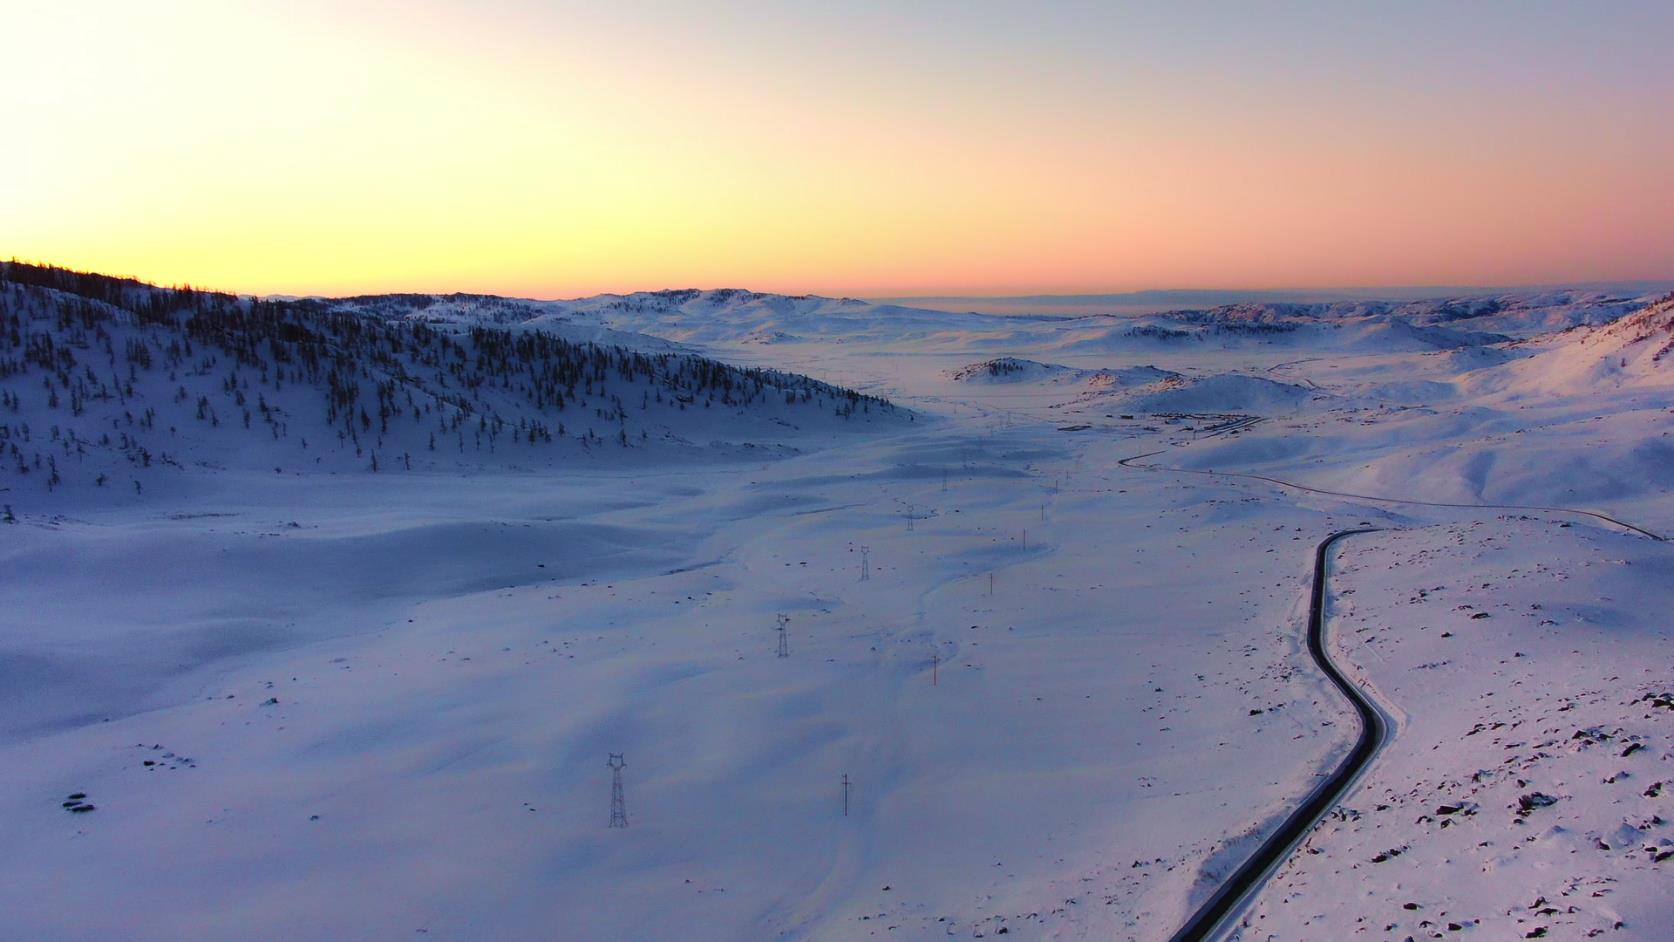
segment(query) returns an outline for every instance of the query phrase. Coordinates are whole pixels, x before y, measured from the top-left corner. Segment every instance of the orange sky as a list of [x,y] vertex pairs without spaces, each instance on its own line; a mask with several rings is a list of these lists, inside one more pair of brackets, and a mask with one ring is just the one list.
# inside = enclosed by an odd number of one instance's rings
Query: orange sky
[[1673,4],[1407,4],[1377,11],[1365,5],[1208,3],[1114,11],[1106,4],[634,4],[627,14],[597,4],[207,0],[203,2],[27,4],[6,14],[13,42],[0,65],[0,255],[265,294],[451,289],[552,297],[675,286],[719,286],[863,296],[1113,291],[1142,288],[1482,284],[1674,277]]

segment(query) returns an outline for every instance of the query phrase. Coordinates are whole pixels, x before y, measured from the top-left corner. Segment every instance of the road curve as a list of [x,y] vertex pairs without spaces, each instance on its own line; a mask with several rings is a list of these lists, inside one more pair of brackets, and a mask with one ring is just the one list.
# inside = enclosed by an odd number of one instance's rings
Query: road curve
[[1166,471],[1214,476],[1243,478],[1261,481],[1299,491],[1368,502],[1482,510],[1530,511],[1573,515],[1589,517],[1644,536],[1654,540],[1667,542],[1668,538],[1643,528],[1599,512],[1560,507],[1536,505],[1509,505],[1442,502],[1361,494],[1316,488],[1253,473],[1193,469],[1159,465],[1138,465],[1129,463],[1164,452],[1157,451],[1121,459],[1116,463],[1129,469]]
[[[1381,528],[1360,528],[1335,532],[1323,540],[1316,549],[1307,641],[1308,651],[1321,670],[1354,706],[1362,727],[1354,747],[1327,779],[1319,785],[1185,923],[1169,942],[1207,942],[1220,937],[1249,903],[1266,879],[1364,772],[1392,734],[1392,721],[1365,692],[1350,682],[1329,656],[1324,640],[1329,552],[1338,540],[1357,534],[1376,532]],[[1130,469],[1176,472],[1257,480],[1294,490],[1360,501],[1481,510],[1531,511],[1588,517],[1658,541],[1668,542],[1668,537],[1598,512],[1559,507],[1527,505],[1492,505],[1439,502],[1358,494],[1320,489],[1257,474],[1132,464],[1138,460],[1164,453],[1160,450],[1121,459],[1117,463]]]
[[1307,639],[1308,651],[1321,670],[1352,704],[1360,720],[1360,731],[1354,747],[1325,781],[1321,783],[1183,925],[1171,938],[1171,942],[1196,942],[1216,938],[1252,898],[1267,878],[1358,779],[1388,739],[1392,728],[1388,718],[1369,696],[1347,679],[1330,657],[1325,643],[1328,554],[1337,541],[1353,535],[1377,531],[1374,527],[1334,532],[1320,543],[1316,550]]

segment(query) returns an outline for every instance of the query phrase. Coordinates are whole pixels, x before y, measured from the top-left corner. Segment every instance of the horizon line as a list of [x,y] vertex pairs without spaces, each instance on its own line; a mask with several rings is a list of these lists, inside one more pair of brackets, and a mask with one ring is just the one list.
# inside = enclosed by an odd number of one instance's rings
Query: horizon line
[[169,283],[139,275],[84,269],[47,261],[25,259],[14,255],[5,260],[11,263],[51,268],[135,282],[159,288],[187,289],[263,299],[325,299],[409,294],[442,296],[465,295],[537,301],[575,301],[606,296],[624,297],[639,294],[734,291],[786,297],[814,297],[875,303],[972,301],[976,302],[1109,303],[1123,299],[1140,301],[1184,296],[1261,299],[1275,302],[1305,296],[1323,299],[1411,301],[1530,291],[1578,290],[1674,290],[1674,278],[1601,279],[1513,284],[1476,284],[1339,285],[1260,288],[1224,287],[1164,287],[1101,291],[998,293],[920,293],[898,294],[875,292],[822,294],[818,291],[764,291],[739,285],[686,285],[546,296],[459,290],[433,291],[411,289],[356,291],[339,294],[277,291],[254,292],[206,286],[189,280]]

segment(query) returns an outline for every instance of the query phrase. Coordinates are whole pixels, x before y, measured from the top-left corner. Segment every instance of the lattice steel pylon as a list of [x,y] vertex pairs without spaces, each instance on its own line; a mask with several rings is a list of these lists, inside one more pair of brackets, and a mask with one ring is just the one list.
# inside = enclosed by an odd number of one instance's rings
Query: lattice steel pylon
[[790,616],[780,613],[777,617],[777,630],[778,634],[777,651],[777,658],[788,658],[788,645],[787,628]]
[[609,828],[628,828],[628,821],[625,808],[625,798],[622,777],[622,770],[625,766],[624,754],[609,754],[607,765],[612,771],[611,810]]

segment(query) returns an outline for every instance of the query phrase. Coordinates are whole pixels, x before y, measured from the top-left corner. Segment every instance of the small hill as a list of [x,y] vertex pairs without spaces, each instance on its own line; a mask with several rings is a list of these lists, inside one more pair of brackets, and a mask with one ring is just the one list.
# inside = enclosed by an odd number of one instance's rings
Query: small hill
[[1190,376],[1152,366],[1138,366],[1094,371],[1086,374],[1084,391],[1067,405],[1122,409],[1134,412],[1231,412],[1268,413],[1293,410],[1321,395],[1317,390],[1246,374],[1230,373]]
[[1306,387],[1243,374],[1224,373],[1198,378],[1174,377],[1138,391],[1128,402],[1130,408],[1150,412],[1187,412],[1216,411],[1261,413],[1295,409],[1320,394]]
[[948,372],[949,378],[959,382],[978,383],[1020,383],[1063,378],[1084,372],[1065,366],[1012,357],[1000,357],[957,368]]
[[1098,370],[1091,373],[1087,378],[1088,387],[1095,390],[1123,389],[1181,379],[1181,374],[1151,365]]

